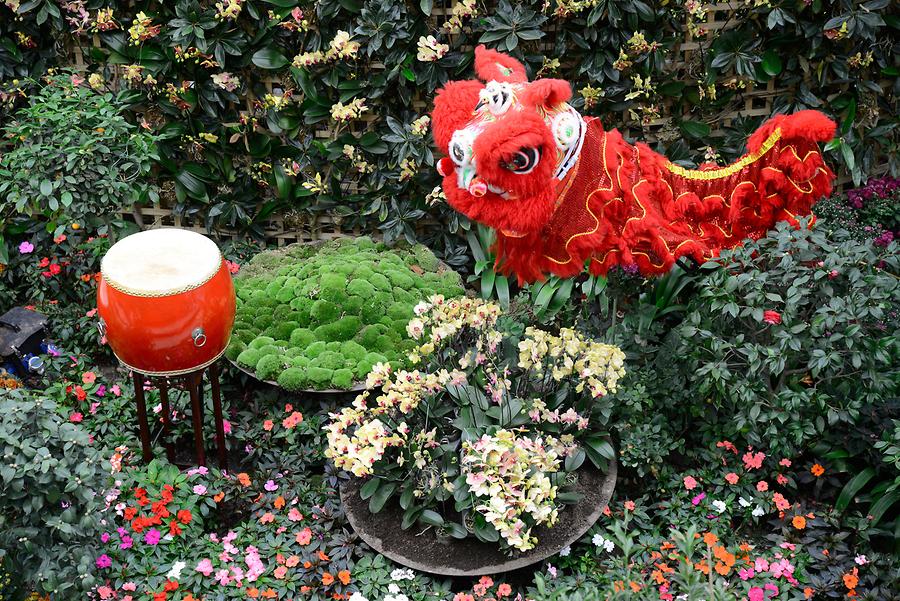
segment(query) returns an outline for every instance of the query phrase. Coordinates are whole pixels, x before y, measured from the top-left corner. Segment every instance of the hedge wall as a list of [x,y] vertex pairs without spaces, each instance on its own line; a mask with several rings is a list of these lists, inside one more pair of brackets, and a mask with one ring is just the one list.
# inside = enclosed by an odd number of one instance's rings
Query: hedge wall
[[287,227],[301,228],[317,215],[328,214],[347,227],[424,240],[457,265],[466,259],[465,239],[455,234],[463,224],[435,198],[436,175],[425,118],[434,90],[449,79],[471,76],[472,47],[479,42],[512,53],[527,64],[532,76],[555,76],[574,82],[575,106],[634,137],[653,141],[672,158],[688,164],[713,155],[727,161],[742,153],[745,137],[770,113],[815,107],[840,120],[840,139],[830,146],[830,160],[842,174],[858,182],[887,163],[898,172],[898,8],[888,0],[853,1],[791,0],[748,0],[709,5],[696,1],[570,0],[475,2],[348,0],[246,0],[146,2],[3,0],[0,6],[0,117],[22,100],[23,78],[41,75],[48,67],[74,65],[97,87],[130,87],[136,118],[165,136],[159,169],[160,207],[213,229],[229,228],[261,236],[272,215],[283,215]]

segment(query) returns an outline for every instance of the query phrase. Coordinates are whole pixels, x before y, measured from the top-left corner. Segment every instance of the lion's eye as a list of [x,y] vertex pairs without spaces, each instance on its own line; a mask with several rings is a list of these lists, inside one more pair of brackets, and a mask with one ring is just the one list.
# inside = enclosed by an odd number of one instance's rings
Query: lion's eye
[[531,172],[535,168],[539,162],[541,157],[541,153],[539,148],[522,148],[511,156],[504,162],[503,167],[517,174],[523,174]]

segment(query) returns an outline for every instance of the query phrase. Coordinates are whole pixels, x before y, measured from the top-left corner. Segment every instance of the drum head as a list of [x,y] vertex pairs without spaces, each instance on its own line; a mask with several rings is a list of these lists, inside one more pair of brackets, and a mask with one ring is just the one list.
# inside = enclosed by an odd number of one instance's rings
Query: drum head
[[196,232],[174,228],[164,228],[143,231],[124,238],[112,246],[102,260],[101,267],[102,277],[111,287],[131,295],[140,296],[166,296],[176,294],[199,287],[211,279],[221,267],[222,257],[217,245],[211,240]]

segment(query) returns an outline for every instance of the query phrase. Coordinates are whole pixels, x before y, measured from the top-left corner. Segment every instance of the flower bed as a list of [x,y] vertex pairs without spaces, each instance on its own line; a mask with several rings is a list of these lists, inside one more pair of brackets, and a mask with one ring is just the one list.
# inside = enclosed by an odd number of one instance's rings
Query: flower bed
[[462,292],[459,275],[444,268],[429,250],[423,246],[389,251],[365,237],[326,243],[322,246],[300,245],[283,250],[257,255],[235,280],[238,306],[233,339],[225,355],[263,380],[272,381],[289,391],[309,389],[349,389],[364,378],[376,363],[390,363],[399,367],[408,363],[404,351],[410,351],[416,344],[406,335],[406,324],[413,315],[413,305],[433,293],[456,295]]
[[394,498],[403,510],[400,526],[403,530],[418,524],[457,539],[473,538],[513,552],[530,552],[539,542],[533,530],[539,526],[554,527],[563,505],[579,502],[580,496],[571,489],[586,458],[598,470],[605,471],[614,454],[603,429],[611,407],[602,399],[624,373],[624,355],[617,347],[586,340],[574,330],[563,329],[558,336],[530,328],[515,334],[515,322],[501,324],[500,307],[482,300],[433,298],[416,306],[417,317],[408,323],[409,334],[421,343],[410,356],[423,371],[394,371],[379,363],[368,376],[367,384],[383,390],[374,400],[366,392],[331,418],[326,455],[340,468],[357,477],[369,478],[358,490],[375,514]]

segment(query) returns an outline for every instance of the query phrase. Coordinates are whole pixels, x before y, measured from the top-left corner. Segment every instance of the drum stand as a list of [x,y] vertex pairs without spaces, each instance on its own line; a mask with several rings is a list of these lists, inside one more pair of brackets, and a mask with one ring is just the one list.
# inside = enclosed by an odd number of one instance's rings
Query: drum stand
[[143,383],[148,381],[159,389],[162,409],[162,434],[168,462],[175,464],[175,451],[169,436],[171,424],[171,415],[168,393],[170,387],[182,387],[188,391],[192,409],[193,426],[196,460],[198,465],[205,466],[206,462],[203,433],[203,375],[207,371],[212,392],[218,461],[222,470],[227,469],[227,459],[223,416],[219,382],[219,369],[216,361],[207,367],[177,376],[156,376],[133,371],[133,378],[137,405],[141,444],[144,462],[149,463],[153,457],[150,432]]

